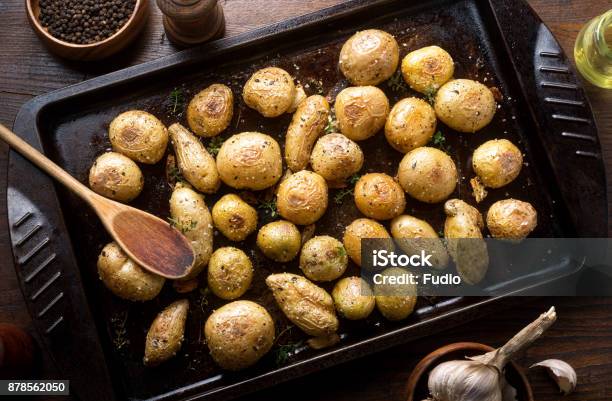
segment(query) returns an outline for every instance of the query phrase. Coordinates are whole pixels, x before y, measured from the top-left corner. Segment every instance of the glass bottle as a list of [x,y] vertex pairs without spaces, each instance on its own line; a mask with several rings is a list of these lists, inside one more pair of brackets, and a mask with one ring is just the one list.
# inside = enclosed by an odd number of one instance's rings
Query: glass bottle
[[576,40],[574,51],[575,62],[580,73],[589,81],[597,86],[608,89],[612,88],[612,10],[610,10],[599,16],[594,18],[585,25],[580,32]]

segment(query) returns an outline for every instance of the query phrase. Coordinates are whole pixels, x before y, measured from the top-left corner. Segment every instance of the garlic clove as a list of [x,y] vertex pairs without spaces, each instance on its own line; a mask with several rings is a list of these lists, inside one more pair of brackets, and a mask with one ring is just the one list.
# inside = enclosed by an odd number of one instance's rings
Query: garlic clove
[[555,380],[561,391],[566,395],[574,391],[577,383],[577,376],[575,370],[567,363],[561,360],[555,359],[548,359],[533,365],[529,368],[542,367],[546,368],[550,376]]

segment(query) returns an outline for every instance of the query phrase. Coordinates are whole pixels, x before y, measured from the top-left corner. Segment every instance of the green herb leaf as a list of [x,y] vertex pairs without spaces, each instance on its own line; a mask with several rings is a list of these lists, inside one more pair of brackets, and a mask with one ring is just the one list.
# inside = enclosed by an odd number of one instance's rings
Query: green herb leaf
[[116,350],[121,350],[127,346],[130,342],[127,336],[127,332],[126,325],[128,317],[128,311],[123,311],[125,312],[120,312],[112,316],[110,320],[110,325],[112,332],[112,341],[114,346]]
[[174,88],[171,92],[169,96],[170,109],[171,113],[176,115],[178,110],[182,108],[184,104],[184,97],[183,90],[179,88]]
[[407,88],[401,72],[401,70],[397,70],[387,82],[387,86],[396,92],[402,92],[406,90]]
[[350,177],[347,181],[349,185],[349,187],[341,190],[334,196],[334,202],[337,204],[342,204],[345,198],[354,194],[354,187],[361,177],[361,175],[359,174],[354,174],[354,175]]
[[211,154],[214,158],[218,153],[219,151],[225,140],[225,139],[218,136],[212,138],[209,142],[208,146],[206,148],[210,155]]
[[302,341],[294,343],[279,346],[275,353],[275,362],[277,367],[284,365],[292,355],[294,355],[297,350],[302,346],[303,342]]
[[268,213],[273,218],[277,216],[278,214],[276,202],[276,200],[272,199],[274,200],[266,201],[262,201],[258,206],[258,208],[264,210],[264,212]]
[[437,131],[432,138],[430,142],[430,145],[439,149],[447,153],[450,153],[450,147],[446,142],[446,137],[442,133],[441,131]]
[[427,89],[424,94],[426,101],[432,105],[435,103],[435,98],[437,91],[434,87],[431,87]]
[[328,119],[328,123],[325,128],[325,134],[329,134],[338,132],[337,122],[336,117],[334,112],[333,111],[329,114]]

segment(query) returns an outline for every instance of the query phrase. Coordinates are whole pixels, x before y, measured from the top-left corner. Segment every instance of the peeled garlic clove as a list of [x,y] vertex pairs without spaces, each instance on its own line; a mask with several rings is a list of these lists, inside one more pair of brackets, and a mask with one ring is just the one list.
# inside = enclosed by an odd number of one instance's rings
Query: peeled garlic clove
[[473,361],[458,360],[456,361],[448,361],[436,366],[429,375],[428,386],[431,396],[434,401],[503,401],[500,383],[500,373],[497,368]]
[[567,363],[561,360],[553,359],[548,359],[533,365],[529,368],[542,367],[546,368],[549,374],[556,382],[563,393],[567,395],[575,389],[577,382],[577,376],[575,370]]

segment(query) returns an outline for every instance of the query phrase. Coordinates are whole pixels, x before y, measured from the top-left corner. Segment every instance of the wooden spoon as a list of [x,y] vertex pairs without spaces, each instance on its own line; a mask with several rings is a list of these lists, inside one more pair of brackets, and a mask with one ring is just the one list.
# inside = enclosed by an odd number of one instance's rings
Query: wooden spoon
[[170,279],[178,279],[186,276],[193,268],[195,256],[188,239],[172,226],[163,220],[148,213],[103,197],[92,191],[0,123],[0,138],[6,142],[14,149],[51,176],[67,187],[92,207],[110,234],[131,259],[144,268],[151,272]]

